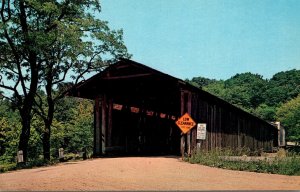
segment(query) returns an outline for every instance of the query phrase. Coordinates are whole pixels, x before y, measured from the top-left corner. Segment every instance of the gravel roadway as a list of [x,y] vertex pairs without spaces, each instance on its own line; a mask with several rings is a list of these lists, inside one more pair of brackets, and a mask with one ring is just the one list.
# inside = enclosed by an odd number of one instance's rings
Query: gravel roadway
[[54,191],[61,190],[158,190],[300,190],[300,176],[288,176],[227,170],[209,167],[195,164],[191,164],[181,161],[179,157],[168,157],[129,157],[107,158],[89,159],[91,160],[63,163],[52,166],[16,171],[0,174],[0,191],[5,190],[50,190]]

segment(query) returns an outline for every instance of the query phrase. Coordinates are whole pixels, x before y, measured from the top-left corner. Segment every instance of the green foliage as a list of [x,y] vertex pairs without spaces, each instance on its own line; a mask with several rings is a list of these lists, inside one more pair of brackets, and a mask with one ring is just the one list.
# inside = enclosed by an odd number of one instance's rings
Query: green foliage
[[59,162],[57,160],[47,161],[43,160],[45,159],[35,159],[30,161],[29,162],[17,164],[18,163],[4,163],[0,165],[0,173],[6,172],[9,171],[23,169],[37,167],[49,165],[53,165]]
[[268,83],[267,89],[265,94],[266,104],[270,106],[277,106],[281,104],[279,103],[283,103],[296,97],[300,92],[300,70],[294,70],[296,69],[287,71],[283,72],[280,72],[276,74],[272,77]]
[[262,79],[262,75],[247,73],[238,74],[224,81],[222,80],[210,80],[206,78],[199,77],[195,77],[187,81],[192,84],[197,86],[201,85],[203,90],[207,91],[245,110],[267,121],[281,121],[283,125],[287,128],[287,140],[298,141],[299,139],[299,120],[298,108],[299,99],[288,101],[295,98],[300,92],[300,70],[294,70],[296,69],[277,73],[269,80]]
[[255,109],[254,109],[253,113],[257,115],[259,117],[265,120],[271,121],[275,121],[276,119],[276,114],[277,108],[273,106],[268,106],[268,105],[264,103],[260,105]]
[[40,158],[43,149],[42,148],[42,130],[44,125],[41,119],[37,116],[33,116],[33,118],[31,121],[31,135],[29,140],[28,155],[29,160],[32,161]]
[[1,163],[0,166],[0,173],[7,172],[7,171],[16,170],[17,168],[17,164],[15,163]]
[[5,117],[0,117],[0,155],[3,155],[5,153],[6,145],[5,147],[7,136],[8,138],[7,134],[9,127],[8,123]]
[[[14,117],[8,118],[4,117],[0,118],[0,131],[1,135],[0,142],[2,142],[0,147],[1,151],[0,158],[0,162],[15,162],[16,156],[18,149],[18,145],[19,137],[21,130],[21,124],[18,117],[18,113],[10,113],[16,116]],[[39,133],[36,129],[35,125],[37,120],[34,117],[33,122],[33,126],[31,129],[31,135],[29,142],[28,148],[29,148],[28,152],[29,152],[28,156],[30,161],[31,160],[38,159],[40,154],[42,150],[40,134]]]
[[[54,114],[55,118],[52,126],[51,145],[51,150],[52,160],[57,159],[58,155],[58,148],[64,148],[66,153],[72,153],[76,154],[86,150],[89,154],[92,150],[93,144],[93,104],[91,101],[74,98],[65,98],[61,100],[57,106],[58,110]],[[9,164],[1,168],[4,170],[12,170],[15,165],[19,135],[21,130],[21,124],[17,113],[10,110],[9,102],[0,100],[1,103],[0,108],[1,115],[0,120],[0,162],[4,165]],[[31,124],[31,136],[29,141],[28,154],[29,161],[25,166],[36,166],[46,164],[42,159],[43,150],[42,152],[42,138],[44,123],[39,116],[34,115]]]
[[207,85],[208,86],[203,87],[204,90],[212,94],[224,99],[225,97],[225,88],[224,81],[220,80],[221,81],[217,81]]
[[229,79],[225,81],[225,87],[226,91],[225,95],[225,99],[236,105],[241,107],[247,109],[255,108],[265,101],[264,100],[262,96],[266,89],[266,80],[263,79],[261,75],[248,73],[244,73],[242,74],[238,74]]
[[20,118],[18,117],[18,113],[15,112],[10,109],[10,103],[6,100],[0,100],[0,153],[0,162],[5,161],[10,162],[14,162],[17,151],[17,148],[19,136],[21,128]]
[[[67,102],[65,106],[61,105],[60,108],[64,108],[67,110],[63,110],[55,114],[56,119],[54,121],[52,127],[51,143],[52,149],[52,156],[57,157],[59,148],[64,148],[65,152],[76,153],[85,149],[91,152],[93,145],[93,106],[91,101],[79,99],[71,98],[66,98],[62,100]],[[65,117],[65,119],[59,119],[60,116]]]
[[286,139],[293,141],[300,141],[300,94],[295,98],[283,104],[279,107],[277,112],[276,114],[277,118],[282,124],[285,127],[287,135],[288,138]]
[[211,79],[203,77],[194,77],[190,80],[187,79],[186,81],[194,85],[195,86],[200,87],[204,87],[210,84],[217,82],[217,80],[213,79]]
[[242,74],[238,74],[225,81],[221,80],[213,80],[215,79],[210,80],[206,78],[198,77],[194,78],[193,77],[191,81],[187,80],[192,84],[202,86],[204,90],[205,90],[233,104],[248,111],[255,108],[264,102],[263,94],[266,88],[267,81],[263,79],[261,75],[248,73],[244,73]]
[[288,175],[300,175],[300,157],[292,154],[288,157],[284,158],[276,158],[272,161],[263,160],[255,161],[235,161],[225,160],[219,157],[222,156],[229,156],[235,153],[227,150],[220,150],[216,150],[208,151],[200,151],[192,156],[191,158],[188,158],[185,160],[191,163],[196,163],[209,166],[227,169],[256,172],[265,173],[279,174]]

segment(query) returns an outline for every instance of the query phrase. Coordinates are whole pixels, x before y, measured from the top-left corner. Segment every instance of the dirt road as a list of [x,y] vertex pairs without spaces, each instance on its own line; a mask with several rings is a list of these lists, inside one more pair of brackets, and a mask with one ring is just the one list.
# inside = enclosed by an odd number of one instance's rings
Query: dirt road
[[103,158],[77,162],[64,163],[59,165],[12,172],[0,174],[0,191],[3,190],[231,190],[235,189],[244,190],[254,190],[252,189],[263,190],[267,189],[274,190],[292,190],[300,189],[300,176],[287,176],[234,171],[214,168],[183,162],[177,157],[125,157],[123,158]]

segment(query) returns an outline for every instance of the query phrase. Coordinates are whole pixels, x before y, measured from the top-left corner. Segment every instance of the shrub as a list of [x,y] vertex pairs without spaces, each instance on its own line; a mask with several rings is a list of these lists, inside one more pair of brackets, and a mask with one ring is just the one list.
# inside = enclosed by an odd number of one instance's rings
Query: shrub
[[8,163],[4,164],[1,164],[0,167],[0,173],[6,172],[12,170],[16,170],[16,167],[17,169],[16,163]]
[[237,161],[225,160],[223,157],[221,160],[220,156],[231,156],[235,154],[245,154],[240,151],[236,152],[226,149],[216,149],[209,151],[199,151],[195,154],[190,157],[185,159],[187,161],[191,163],[196,163],[209,166],[222,168],[235,170],[246,171],[265,173],[279,174],[288,175],[300,175],[300,157],[295,154],[291,153],[287,153],[287,157],[279,157],[281,158],[276,157],[271,160],[266,159],[262,160],[250,161],[243,161],[241,160]]

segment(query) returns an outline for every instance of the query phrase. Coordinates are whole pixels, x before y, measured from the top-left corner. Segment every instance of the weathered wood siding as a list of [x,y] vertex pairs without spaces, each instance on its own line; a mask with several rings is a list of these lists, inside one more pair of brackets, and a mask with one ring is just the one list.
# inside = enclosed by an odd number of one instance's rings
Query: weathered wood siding
[[[229,148],[233,149],[240,148],[248,148],[252,151],[264,150],[265,151],[271,151],[276,144],[277,136],[276,128],[266,122],[227,103],[215,97],[211,97],[211,95],[204,92],[192,92],[192,102],[191,117],[198,123],[207,123],[207,139],[201,142],[201,149],[210,150],[216,148]],[[192,150],[196,150],[197,143],[196,134],[196,128],[191,130],[191,136]]]
[[[175,120],[185,113],[189,113],[194,120],[198,123],[207,123],[207,135],[206,139],[200,143],[200,148],[208,150],[216,148],[248,148],[254,151],[262,150],[267,151],[271,151],[274,146],[278,147],[278,138],[277,129],[270,124],[232,105],[221,99],[187,83],[181,80],[131,60],[121,59],[119,62],[107,68],[102,72],[75,86],[67,94],[95,100],[95,121],[94,144],[94,155],[101,155],[110,150],[124,148],[126,152],[134,151],[141,152],[180,152],[180,145],[182,153],[190,153],[197,148],[197,131],[195,127],[188,134],[181,136],[180,131],[175,125]],[[113,109],[113,104],[119,104],[124,106],[122,110],[117,111]],[[147,110],[155,112],[155,115],[147,116]],[[136,112],[130,111],[130,107],[139,108]],[[175,118],[169,118],[170,115]]]

